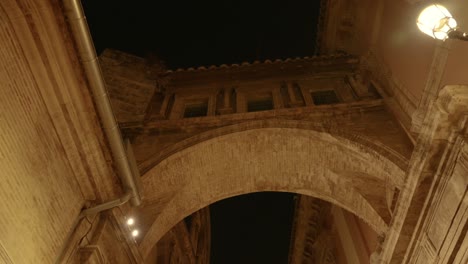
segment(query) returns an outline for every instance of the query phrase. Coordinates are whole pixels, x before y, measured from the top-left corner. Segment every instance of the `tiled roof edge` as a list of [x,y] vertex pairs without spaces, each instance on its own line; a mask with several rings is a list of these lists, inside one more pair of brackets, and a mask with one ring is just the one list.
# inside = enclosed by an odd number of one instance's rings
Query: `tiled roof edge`
[[275,64],[294,62],[298,62],[317,61],[333,59],[340,58],[352,58],[353,56],[348,54],[342,53],[335,54],[327,55],[298,57],[292,58],[280,59],[272,60],[268,59],[262,62],[257,60],[252,62],[243,62],[239,64],[233,64],[229,65],[225,64],[218,65],[204,66],[185,68],[179,68],[175,70],[167,70],[166,73],[171,74],[171,73],[194,72],[208,71],[215,70],[230,69],[242,67],[248,67],[256,65]]

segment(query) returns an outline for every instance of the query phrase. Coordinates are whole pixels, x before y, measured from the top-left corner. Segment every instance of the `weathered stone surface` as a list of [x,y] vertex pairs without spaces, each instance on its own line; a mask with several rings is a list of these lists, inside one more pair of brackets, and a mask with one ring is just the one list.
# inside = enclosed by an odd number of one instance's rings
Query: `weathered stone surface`
[[[334,244],[335,238],[329,229],[331,226],[330,221],[331,217],[330,212],[331,204],[316,198],[300,195],[296,197],[295,215],[293,221],[293,225],[291,233],[291,242],[289,256],[289,264],[314,263],[322,263],[329,264],[336,263],[335,258],[337,251]],[[327,257],[329,261],[326,261]]]
[[[393,203],[405,181],[403,176],[412,150],[412,145],[393,117],[389,115],[377,93],[349,81],[355,70],[356,61],[346,56],[338,56],[281,62],[192,70],[174,72],[166,86],[166,94],[159,111],[147,112],[145,122],[122,123],[124,135],[131,138],[139,168],[143,176],[143,191],[145,198],[143,207],[132,211],[141,221],[141,230],[145,237],[139,243],[144,259],[154,259],[157,249],[154,245],[170,228],[190,214],[222,198],[257,191],[286,191],[306,194],[330,201],[355,213],[383,236],[390,221]],[[272,108],[257,112],[248,112],[249,100],[266,100],[272,100]],[[204,104],[206,113],[194,118],[185,118],[185,108],[193,103]],[[338,101],[322,102],[312,96],[318,91],[334,91]],[[171,231],[180,234],[180,226]],[[292,70],[300,64],[300,71]],[[163,244],[172,239],[165,238]]]
[[160,239],[153,249],[149,256],[145,259],[145,263],[178,263],[182,264],[189,263],[194,263],[199,264],[210,263],[211,241],[210,211],[208,206],[187,217],[178,223]]
[[[69,263],[141,263],[151,259],[152,249],[164,233],[189,214],[217,200],[234,195],[263,190],[288,191],[314,196],[343,207],[359,216],[385,238],[381,251],[373,254],[372,261],[389,263],[467,263],[467,205],[466,86],[449,87],[439,95],[438,104],[433,107],[428,101],[444,82],[462,80],[464,61],[454,59],[463,48],[452,49],[443,77],[441,68],[429,79],[427,92],[422,89],[431,59],[420,55],[435,45],[419,41],[419,35],[412,34],[398,45],[386,40],[402,26],[389,19],[409,5],[402,1],[332,1],[324,27],[322,47],[334,52],[347,51],[357,56],[339,55],[215,66],[161,73],[153,62],[123,54],[101,58],[109,85],[113,103],[124,133],[132,138],[143,179],[145,200],[142,208],[132,209],[125,206],[90,220],[78,219],[79,212],[85,206],[119,196],[120,189],[100,126],[62,9],[58,1],[5,0],[0,3],[0,175],[2,180],[0,186],[0,262],[5,263],[54,263],[61,251]],[[179,246],[174,247],[181,262],[191,258],[184,250],[198,246],[188,228],[178,226],[179,235],[172,238]],[[415,119],[420,134],[415,149],[400,126],[407,127],[420,98],[423,106]],[[123,220],[130,211],[138,216],[143,237],[136,241],[130,239]],[[184,118],[187,106],[201,103],[207,116]],[[314,97],[313,92],[334,91],[338,104],[322,103],[325,97]],[[373,52],[376,58],[366,57],[371,67],[360,67],[359,56]],[[260,106],[265,111],[249,112],[251,102],[272,100]],[[162,80],[167,75],[173,79],[169,83]],[[372,32],[360,39],[360,32]],[[385,30],[379,34],[381,24]]]
[[461,244],[466,233],[467,219],[464,215],[467,184],[466,161],[465,155],[466,119],[468,100],[468,94],[465,86],[447,86],[441,92],[438,99],[426,117],[420,136],[407,173],[407,181],[406,186],[397,205],[394,218],[382,252],[384,263],[417,263],[449,263],[458,257],[457,254]]
[[66,241],[68,233],[72,231],[77,217],[86,201],[107,199],[119,192],[110,164],[110,159],[80,65],[61,10],[55,1],[6,1],[0,2],[0,179],[0,263],[54,263]]
[[147,254],[158,239],[177,222],[191,213],[215,201],[235,195],[258,191],[283,191],[300,193],[321,198],[339,205],[358,215],[367,222],[380,233],[386,232],[386,224],[367,200],[353,187],[353,175],[346,172],[358,172],[369,175],[380,181],[383,186],[395,185],[404,172],[383,156],[376,153],[362,153],[363,146],[343,138],[317,131],[283,128],[266,128],[264,129],[254,129],[218,137],[185,149],[169,157],[147,173],[143,179],[146,196],[145,205],[135,213],[149,224],[154,221],[141,244],[142,253]]

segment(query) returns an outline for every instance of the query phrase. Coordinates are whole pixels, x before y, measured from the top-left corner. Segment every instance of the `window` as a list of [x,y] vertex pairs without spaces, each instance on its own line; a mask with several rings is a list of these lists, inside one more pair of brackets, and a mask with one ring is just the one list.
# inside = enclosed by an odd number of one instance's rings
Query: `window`
[[315,105],[335,104],[340,102],[334,90],[327,90],[325,91],[317,91],[311,92],[312,98]]
[[247,104],[248,113],[249,112],[264,111],[273,109],[273,105],[272,98],[259,98],[257,99],[249,100]]
[[189,118],[198,117],[207,116],[208,108],[208,101],[206,100],[204,101],[199,101],[187,103],[185,106],[184,114],[184,118]]

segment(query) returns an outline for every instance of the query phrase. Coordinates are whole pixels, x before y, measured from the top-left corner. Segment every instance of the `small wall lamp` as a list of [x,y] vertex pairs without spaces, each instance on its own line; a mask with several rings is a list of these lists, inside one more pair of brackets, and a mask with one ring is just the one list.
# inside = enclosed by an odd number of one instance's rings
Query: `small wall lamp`
[[434,4],[425,8],[420,14],[417,20],[417,25],[420,30],[424,33],[436,39],[442,40],[444,41],[449,38],[454,39],[458,39],[468,41],[468,35],[465,33],[458,30],[456,21],[447,9],[443,6],[439,4]]

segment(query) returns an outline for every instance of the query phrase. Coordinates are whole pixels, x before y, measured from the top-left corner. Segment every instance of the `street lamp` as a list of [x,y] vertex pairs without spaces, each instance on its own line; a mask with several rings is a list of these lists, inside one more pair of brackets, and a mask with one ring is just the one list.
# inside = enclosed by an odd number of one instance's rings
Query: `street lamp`
[[438,4],[434,4],[425,8],[420,14],[417,20],[417,24],[419,29],[424,33],[436,39],[443,40],[444,42],[447,38],[458,39],[468,41],[468,35],[458,30],[456,20],[452,16],[448,10],[443,6]]

